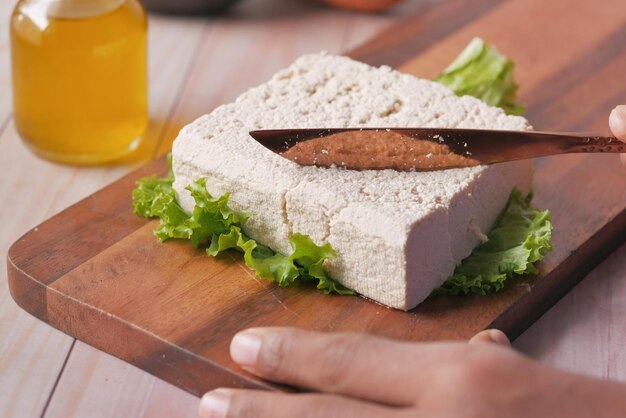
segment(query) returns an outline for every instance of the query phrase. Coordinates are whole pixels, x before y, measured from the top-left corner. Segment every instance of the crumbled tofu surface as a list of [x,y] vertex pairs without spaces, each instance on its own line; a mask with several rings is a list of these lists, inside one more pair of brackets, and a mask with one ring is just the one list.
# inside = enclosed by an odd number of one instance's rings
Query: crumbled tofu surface
[[360,171],[299,166],[267,150],[248,135],[249,130],[278,128],[411,127],[473,128],[529,130],[530,126],[525,118],[506,115],[501,109],[490,107],[472,96],[458,97],[447,87],[384,67],[377,68],[343,57],[322,53],[301,57],[290,67],[279,72],[268,82],[244,93],[235,102],[221,106],[181,130],[173,148],[174,187],[184,210],[192,211],[193,201],[184,187],[199,178],[206,177],[208,191],[216,196],[230,191],[232,208],[253,213],[244,230],[253,238],[283,253],[291,252],[288,236],[296,232],[310,235],[317,243],[330,242],[339,256],[325,266],[333,278],[371,299],[394,308],[408,310],[420,303],[453,272],[456,265],[471,252],[493,225],[514,186],[527,192],[532,180],[532,163],[528,161],[424,173],[397,172],[392,170]]

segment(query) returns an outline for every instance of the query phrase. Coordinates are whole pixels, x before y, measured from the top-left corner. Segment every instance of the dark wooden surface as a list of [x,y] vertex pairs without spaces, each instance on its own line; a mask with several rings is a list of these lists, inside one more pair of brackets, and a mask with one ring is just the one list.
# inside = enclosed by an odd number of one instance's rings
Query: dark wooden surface
[[[409,313],[392,310],[356,297],[328,297],[306,286],[286,290],[264,282],[242,266],[238,254],[226,254],[213,260],[183,242],[158,243],[152,233],[155,223],[134,216],[129,196],[135,180],[143,175],[166,170],[162,158],[91,196],[27,233],[9,250],[8,269],[11,294],[18,304],[35,316],[65,332],[129,362],[197,395],[217,386],[275,387],[242,372],[228,358],[228,344],[234,332],[251,326],[284,325],[327,331],[357,331],[410,340],[465,339],[487,326],[498,325],[515,338],[626,238],[626,178],[615,155],[567,156],[537,161],[536,205],[552,210],[555,225],[554,238],[555,251],[540,265],[540,276],[518,282],[495,296],[433,297]],[[539,130],[603,130],[611,104],[626,100],[626,13],[620,0],[609,0],[601,4],[572,4],[566,0],[519,0],[515,1],[481,0],[476,2],[450,1],[404,23],[353,52],[353,57],[375,64],[388,63],[419,76],[432,77],[448,63],[475,34],[492,40],[518,63],[517,75],[522,85],[522,97],[529,107],[528,116]]]

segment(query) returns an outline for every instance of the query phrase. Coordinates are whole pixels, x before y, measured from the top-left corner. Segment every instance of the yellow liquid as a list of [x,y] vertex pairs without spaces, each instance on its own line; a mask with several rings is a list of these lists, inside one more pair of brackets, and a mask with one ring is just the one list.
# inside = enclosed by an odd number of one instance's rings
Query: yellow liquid
[[45,158],[61,162],[77,164],[94,164],[108,162],[124,156],[136,148],[148,122],[147,97],[146,21],[144,10],[136,0],[131,0],[101,15],[78,18],[67,18],[30,14],[18,5],[11,21],[11,37],[14,98],[14,116],[18,132],[33,151]]

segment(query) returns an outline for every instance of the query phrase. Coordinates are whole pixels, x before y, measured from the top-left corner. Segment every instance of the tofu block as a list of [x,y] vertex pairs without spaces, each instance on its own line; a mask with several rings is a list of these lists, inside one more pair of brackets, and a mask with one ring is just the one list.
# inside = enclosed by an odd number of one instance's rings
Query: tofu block
[[424,173],[398,172],[391,170],[358,171],[300,166],[269,151],[248,136],[249,130],[286,128],[403,127],[477,128],[516,130],[532,130],[526,118],[509,115],[472,97],[458,97],[447,87],[384,67],[376,68],[344,57],[321,53],[301,57],[292,66],[279,72],[269,81],[242,94],[235,102],[221,106],[182,129],[173,147],[174,188],[184,209],[191,212],[194,202],[184,187],[199,178],[206,177],[208,191],[216,197],[230,191],[232,208],[253,214],[244,229],[248,235],[282,253],[290,253],[289,235],[296,232],[306,234],[319,244],[329,241],[339,256],[326,264],[326,268],[333,278],[367,297],[390,307],[408,310],[419,304],[452,273],[456,265],[471,252],[493,225],[514,186],[527,192],[532,182],[532,163],[528,161]]

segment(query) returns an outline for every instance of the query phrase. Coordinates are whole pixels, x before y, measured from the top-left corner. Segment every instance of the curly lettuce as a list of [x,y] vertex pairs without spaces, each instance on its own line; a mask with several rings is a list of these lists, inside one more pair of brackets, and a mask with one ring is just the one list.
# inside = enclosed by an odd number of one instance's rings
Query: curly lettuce
[[170,196],[174,197],[173,187],[174,177],[172,169],[172,153],[168,154],[168,175],[163,178],[159,178],[155,175],[145,177],[135,183],[137,187],[132,191],[133,207],[134,213],[140,216],[148,218],[153,217],[158,215],[153,211],[153,205],[157,196]]
[[492,106],[501,107],[507,114],[520,115],[524,112],[524,107],[515,102],[518,86],[513,77],[514,63],[507,57],[503,55],[496,49],[480,38],[474,38],[461,53],[434,81],[438,82],[449,87],[459,96],[468,95],[473,96]]
[[280,254],[248,237],[241,229],[251,215],[235,211],[228,206],[229,193],[215,199],[206,189],[206,179],[202,178],[190,184],[187,188],[196,203],[190,215],[186,213],[178,203],[172,186],[173,180],[170,161],[170,171],[167,177],[159,179],[155,176],[146,177],[137,181],[137,187],[133,192],[133,207],[137,215],[149,218],[159,217],[160,222],[154,233],[162,242],[173,238],[190,240],[196,248],[204,247],[208,256],[216,256],[224,251],[232,249],[243,253],[244,263],[261,277],[285,287],[292,285],[298,281],[311,281],[316,283],[316,287],[327,294],[334,293],[344,295],[356,294],[353,290],[348,289],[330,278],[324,270],[323,265],[325,261],[336,257],[336,253],[328,243],[318,247],[308,236],[301,234],[293,234],[290,238],[292,252],[288,255]]
[[518,276],[537,273],[534,263],[542,259],[552,249],[551,238],[552,225],[549,211],[540,211],[531,207],[532,193],[525,197],[515,188],[509,198],[507,205],[489,234],[486,242],[475,248],[471,255],[462,261],[453,274],[440,288],[436,289],[433,293],[457,295],[473,293],[483,295],[497,292],[503,288],[509,279]]

